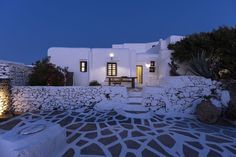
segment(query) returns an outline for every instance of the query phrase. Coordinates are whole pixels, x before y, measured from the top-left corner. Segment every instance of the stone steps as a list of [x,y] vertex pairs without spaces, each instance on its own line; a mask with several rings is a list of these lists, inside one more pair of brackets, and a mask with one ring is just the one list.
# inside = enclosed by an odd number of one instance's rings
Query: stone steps
[[133,103],[135,104],[128,104],[124,106],[123,107],[120,111],[117,112],[119,113],[126,117],[135,118],[142,118],[140,119],[151,118],[153,116],[152,112],[151,112],[145,107],[138,103]]
[[140,91],[129,91],[128,94],[128,102],[126,103],[131,104],[133,105],[134,104],[142,104],[143,96],[142,97],[142,92]]
[[127,103],[130,104],[142,104],[143,98],[141,97],[128,97],[128,99]]
[[129,90],[128,95],[130,97],[142,97],[142,92],[130,92]]
[[142,93],[142,91],[138,90],[132,90],[128,91],[128,96],[127,105],[124,105],[118,112],[126,117],[135,118],[139,118],[143,119],[150,118],[153,116],[153,113],[147,109],[147,108],[142,105],[143,98]]
[[145,111],[145,112],[149,110],[145,107],[139,104],[131,104],[133,105],[128,104],[124,106],[123,109],[123,110],[128,111]]
[[119,113],[120,114],[126,117],[133,118],[137,118],[144,119],[151,118],[153,116],[153,112],[149,111],[136,111],[130,110],[132,111],[128,110],[120,110]]

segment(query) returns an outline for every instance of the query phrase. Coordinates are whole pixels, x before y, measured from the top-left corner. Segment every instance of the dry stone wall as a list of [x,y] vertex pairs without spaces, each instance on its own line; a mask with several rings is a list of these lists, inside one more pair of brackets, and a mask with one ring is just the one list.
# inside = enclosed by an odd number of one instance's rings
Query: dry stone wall
[[12,86],[12,107],[15,112],[22,112],[42,110],[49,111],[54,110],[77,109],[82,107],[86,107],[91,108],[97,103],[103,100],[107,100],[109,99],[118,102],[126,102],[127,96],[127,91],[125,87],[107,87],[109,86],[103,87],[102,86],[96,87],[83,87],[79,86],[57,87],[52,87],[44,86],[46,87],[38,86]]
[[180,76],[176,77],[170,77],[165,79],[161,81],[160,87],[148,87],[144,88],[143,93],[144,98],[143,99],[143,105],[147,107],[151,110],[163,113],[171,112],[172,113],[180,112],[185,113],[194,113],[197,104],[198,104],[205,98],[212,100],[213,104],[218,105],[217,107],[221,107],[221,105],[227,105],[230,99],[227,95],[228,91],[223,90],[221,87],[221,83],[207,79],[202,77],[192,76]]
[[3,61],[0,60],[0,78],[9,78],[11,83],[11,85],[16,86],[23,86],[28,84],[28,77],[32,70],[32,67],[19,63]]

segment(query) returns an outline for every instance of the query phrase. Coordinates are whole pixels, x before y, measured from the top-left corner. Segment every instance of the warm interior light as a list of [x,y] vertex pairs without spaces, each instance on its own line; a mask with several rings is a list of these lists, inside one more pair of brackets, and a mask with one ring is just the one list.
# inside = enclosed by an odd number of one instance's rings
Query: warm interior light
[[110,53],[109,55],[112,59],[114,57],[114,53]]
[[9,89],[8,82],[7,82],[0,80],[0,87],[1,85],[0,92],[0,116],[4,115],[7,110],[8,110],[9,106],[9,97],[10,97],[9,93]]
[[4,105],[4,100],[2,100],[5,95],[6,94],[2,91],[0,91],[0,115],[4,115],[3,114],[7,107],[5,103]]
[[147,63],[145,64],[146,68],[150,68],[150,64]]

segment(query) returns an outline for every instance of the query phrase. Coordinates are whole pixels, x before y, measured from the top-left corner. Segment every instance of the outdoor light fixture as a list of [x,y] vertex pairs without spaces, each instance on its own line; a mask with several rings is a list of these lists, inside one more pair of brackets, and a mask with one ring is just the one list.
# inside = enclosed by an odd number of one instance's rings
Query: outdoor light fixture
[[6,93],[2,91],[0,91],[0,116],[2,116],[7,107],[5,103],[4,104],[5,100],[2,99],[5,97]]
[[112,60],[114,56],[114,53],[110,52],[112,53],[109,53],[109,55],[111,59]]
[[10,97],[9,93],[10,95],[9,89],[10,91],[9,84],[9,80],[7,79],[0,79],[0,118],[2,118],[5,114],[7,110],[8,112],[10,100]]
[[147,63],[145,64],[146,68],[150,68],[151,65]]

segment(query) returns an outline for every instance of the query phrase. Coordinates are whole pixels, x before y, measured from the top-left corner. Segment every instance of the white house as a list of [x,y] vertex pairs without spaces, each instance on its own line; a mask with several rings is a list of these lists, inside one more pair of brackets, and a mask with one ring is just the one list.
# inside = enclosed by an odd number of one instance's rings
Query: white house
[[183,36],[171,36],[164,40],[160,39],[159,41],[147,43],[134,43],[116,44],[112,45],[112,48],[76,48],[54,47],[48,49],[48,54],[51,58],[51,62],[59,66],[64,67],[68,67],[69,71],[73,72],[73,85],[88,85],[90,81],[95,80],[102,84],[107,84],[107,77],[120,77],[124,76],[131,77],[136,77],[136,85],[141,86],[153,86],[158,85],[158,81],[162,78],[169,75],[169,68],[168,64],[170,61],[170,57],[171,51],[167,47],[169,43],[174,43],[179,40],[183,39]]

